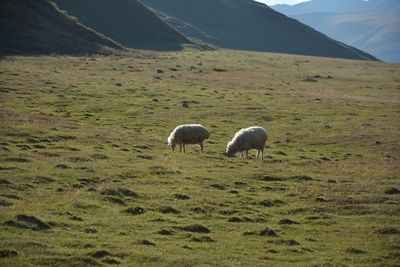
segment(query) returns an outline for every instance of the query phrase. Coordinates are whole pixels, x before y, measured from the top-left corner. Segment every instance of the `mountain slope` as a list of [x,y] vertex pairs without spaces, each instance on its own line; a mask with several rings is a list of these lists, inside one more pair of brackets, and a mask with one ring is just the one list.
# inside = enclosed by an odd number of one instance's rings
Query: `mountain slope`
[[333,40],[309,27],[300,23],[277,12],[265,5],[251,0],[171,0],[167,1],[161,0],[141,0],[141,2],[160,13],[164,14],[164,19],[185,34],[225,48],[235,49],[296,54],[318,56],[355,59],[362,59],[377,60],[373,56]]
[[57,10],[51,3],[46,0],[37,0],[33,1],[27,0],[2,0],[0,7],[0,54],[47,54],[51,53],[68,54],[103,53],[109,53],[108,49],[122,49],[122,46],[77,23],[76,21]]
[[360,13],[337,14],[317,13],[309,13],[292,16],[305,24],[309,25],[333,38],[368,52],[385,61],[392,62],[400,62],[400,16],[397,14],[383,14],[372,12],[364,12]]
[[139,2],[135,0],[87,0],[83,1],[79,0],[56,0],[57,5],[62,9],[65,9],[70,14],[77,17],[81,22],[97,31],[110,37],[127,47],[141,49],[170,50],[177,50],[181,49],[183,44],[191,43],[186,37],[167,24]]

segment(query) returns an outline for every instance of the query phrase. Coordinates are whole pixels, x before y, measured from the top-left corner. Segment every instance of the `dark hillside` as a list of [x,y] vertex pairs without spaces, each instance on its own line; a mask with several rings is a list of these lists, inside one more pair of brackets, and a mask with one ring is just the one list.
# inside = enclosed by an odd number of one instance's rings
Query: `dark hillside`
[[111,40],[100,35],[94,31],[79,24],[73,19],[62,13],[57,9],[47,0],[2,0],[0,7],[0,54],[47,54],[51,53],[64,54],[109,53],[110,48],[117,49],[123,49],[120,45]]
[[70,14],[77,17],[81,22],[97,31],[106,35],[119,42],[127,47],[139,49],[170,50],[177,50],[182,49],[182,44],[192,43],[187,38],[163,21],[151,11],[136,0],[121,0],[117,1],[111,0],[56,0],[57,5],[62,9],[66,10]]
[[146,5],[160,13],[164,14],[163,18],[185,34],[222,47],[234,49],[284,53],[354,59],[376,60],[376,58],[357,49],[336,41],[297,21],[277,12],[265,5],[251,0],[167,0],[140,0]]

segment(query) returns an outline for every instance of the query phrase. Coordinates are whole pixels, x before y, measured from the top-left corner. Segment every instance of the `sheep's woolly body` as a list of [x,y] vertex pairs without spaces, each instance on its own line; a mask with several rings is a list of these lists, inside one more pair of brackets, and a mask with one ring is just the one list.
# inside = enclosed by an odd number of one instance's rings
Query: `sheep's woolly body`
[[185,152],[185,144],[199,144],[202,152],[203,150],[203,141],[209,138],[210,134],[208,130],[203,126],[199,124],[189,124],[187,125],[181,125],[175,128],[172,132],[168,138],[168,144],[173,151],[176,145],[180,145],[180,151]]
[[262,159],[266,140],[268,139],[268,134],[264,128],[257,126],[253,126],[248,128],[239,130],[228,144],[227,147],[227,152],[228,156],[233,156],[235,153],[245,151],[246,153],[246,158],[248,155],[248,150],[253,149],[257,149],[257,157],[259,157],[259,153],[262,152]]

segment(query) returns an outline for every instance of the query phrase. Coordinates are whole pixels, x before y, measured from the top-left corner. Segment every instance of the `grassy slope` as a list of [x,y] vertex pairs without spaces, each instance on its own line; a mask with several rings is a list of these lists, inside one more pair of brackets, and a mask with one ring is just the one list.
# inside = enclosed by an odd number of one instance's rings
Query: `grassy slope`
[[[1,266],[111,264],[157,266],[285,266],[377,266],[391,266],[399,260],[399,194],[385,194],[390,188],[399,188],[399,65],[380,63],[222,50],[212,52],[140,53],[127,57],[73,58],[69,57],[10,57],[0,63],[0,169],[0,256]],[[253,159],[227,158],[222,155],[226,145],[236,130],[251,125],[263,125],[270,133],[267,151],[268,158],[263,162]],[[212,134],[201,155],[195,146],[189,146],[185,155],[168,151],[166,144],[167,135],[178,123],[201,123],[211,130]],[[30,230],[41,225],[16,219],[21,214],[34,216],[51,227],[46,230]],[[137,215],[121,212],[131,207],[144,209],[144,213]],[[279,235],[275,237],[259,235],[267,226]],[[195,224],[207,227],[211,233],[204,233],[202,227],[184,228]],[[284,219],[295,221],[300,224],[281,224]],[[155,68],[163,69],[164,73],[156,74]]]
[[187,44],[191,43],[186,37],[167,24],[136,0],[111,1],[107,0],[84,1],[57,0],[55,1],[61,9],[66,10],[70,14],[77,17],[82,23],[112,38],[127,47],[139,49],[170,50],[181,50],[183,44]]

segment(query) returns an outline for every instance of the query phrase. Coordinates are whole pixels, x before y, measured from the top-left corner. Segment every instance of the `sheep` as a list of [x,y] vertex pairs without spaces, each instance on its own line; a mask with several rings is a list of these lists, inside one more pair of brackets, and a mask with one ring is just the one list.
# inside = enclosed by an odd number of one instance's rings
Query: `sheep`
[[204,150],[203,144],[204,140],[209,138],[210,134],[208,130],[203,126],[199,124],[189,124],[185,125],[181,125],[176,127],[172,132],[168,138],[168,144],[173,152],[177,144],[179,144],[181,153],[185,153],[185,144],[199,144],[201,153]]
[[226,155],[229,157],[233,157],[237,152],[241,152],[245,151],[246,155],[246,158],[248,158],[248,150],[253,149],[257,149],[257,158],[259,158],[261,151],[261,158],[263,161],[264,155],[265,142],[268,138],[268,134],[264,128],[257,126],[251,126],[251,127],[244,129],[239,130],[234,136],[232,140],[228,143],[226,151]]

